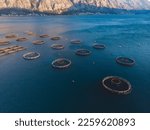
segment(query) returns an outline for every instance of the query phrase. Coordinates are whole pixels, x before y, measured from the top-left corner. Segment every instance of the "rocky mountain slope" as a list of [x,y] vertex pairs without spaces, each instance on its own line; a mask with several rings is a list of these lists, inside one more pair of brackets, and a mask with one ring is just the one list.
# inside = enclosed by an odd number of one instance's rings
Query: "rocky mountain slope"
[[95,12],[103,9],[116,9],[123,10],[121,9],[130,10],[150,10],[150,2],[147,0],[0,0],[0,8],[1,10],[6,9],[24,9],[32,11],[46,12],[60,14],[67,11],[77,11],[79,12],[84,10],[89,12],[94,10]]
[[128,10],[133,9],[150,9],[150,2],[147,0],[73,0],[71,1],[75,4],[79,4],[79,5],[83,4],[88,5],[93,5],[97,7],[104,7],[113,8],[126,9],[130,9]]

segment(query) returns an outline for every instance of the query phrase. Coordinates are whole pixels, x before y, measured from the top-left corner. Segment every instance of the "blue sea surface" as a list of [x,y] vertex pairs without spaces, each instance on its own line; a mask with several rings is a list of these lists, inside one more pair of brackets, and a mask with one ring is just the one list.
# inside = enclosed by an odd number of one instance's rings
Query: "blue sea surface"
[[[12,32],[18,34],[18,35],[27,37],[29,40],[25,42],[16,42],[15,39],[11,39],[11,45],[19,45],[27,48],[27,50],[5,56],[0,56],[0,112],[150,112],[150,34],[150,15],[88,15],[86,16],[60,16],[38,17],[0,17],[0,39]],[[101,82],[103,78],[110,75],[123,77],[129,81],[132,85],[132,92],[128,95],[119,95],[113,94],[103,88]],[[61,40],[57,41],[53,41],[49,38],[41,39],[46,41],[45,44],[36,46],[32,44],[32,41],[40,39],[39,37],[23,34],[27,31],[31,31],[38,34],[48,34],[51,36],[61,36]],[[62,70],[55,69],[51,66],[51,62],[56,59],[62,57],[68,58],[72,61],[72,65],[67,69]],[[127,67],[119,65],[115,62],[115,58],[119,56],[125,56],[134,59],[137,63],[132,67]],[[30,51],[35,51],[41,54],[41,58],[31,61],[23,60],[22,55]],[[84,57],[75,55],[75,51],[80,48],[89,49],[92,53],[91,55]],[[93,46],[94,42],[106,44],[106,49],[102,50],[97,50],[91,47]],[[54,50],[49,47],[54,43],[59,43],[64,45],[66,49],[60,50]],[[81,44],[77,45],[74,45],[69,42],[73,39],[81,39]],[[0,46],[0,48],[6,47],[8,46]]]

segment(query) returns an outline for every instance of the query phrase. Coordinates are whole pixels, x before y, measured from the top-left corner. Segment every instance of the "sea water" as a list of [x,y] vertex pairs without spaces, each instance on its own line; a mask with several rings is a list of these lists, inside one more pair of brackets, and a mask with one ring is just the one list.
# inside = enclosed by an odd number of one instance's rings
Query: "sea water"
[[[19,36],[26,36],[29,40],[25,42],[16,42],[15,39],[11,39],[11,45],[19,45],[27,48],[27,50],[12,54],[0,57],[0,112],[150,112],[150,15],[90,15],[88,16],[60,16],[38,17],[0,17],[0,38],[3,38],[6,34],[13,33],[17,34]],[[113,94],[103,88],[101,82],[104,77],[111,76],[119,76],[128,80],[132,86],[132,92],[128,95],[119,95]],[[57,41],[53,41],[48,38],[42,39],[47,42],[42,45],[33,45],[32,41],[41,39],[37,36],[29,36],[23,33],[27,31],[31,31],[37,34],[49,34],[51,37],[56,36],[61,36],[61,40]],[[72,61],[72,65],[67,69],[61,70],[55,69],[51,66],[51,62],[56,59],[62,57],[70,59]],[[116,64],[115,58],[119,56],[125,56],[134,59],[137,63],[132,67],[127,67]],[[41,58],[31,61],[23,60],[22,55],[30,51],[35,51],[41,54]],[[80,48],[85,49],[89,49],[92,53],[91,55],[84,57],[75,55],[75,51]],[[62,50],[53,50],[50,46],[55,43],[63,44],[66,48]],[[106,49],[102,50],[97,50],[91,47],[95,43],[105,44]],[[82,40],[80,45],[74,45],[69,42],[74,39]],[[0,46],[4,48],[8,46]]]

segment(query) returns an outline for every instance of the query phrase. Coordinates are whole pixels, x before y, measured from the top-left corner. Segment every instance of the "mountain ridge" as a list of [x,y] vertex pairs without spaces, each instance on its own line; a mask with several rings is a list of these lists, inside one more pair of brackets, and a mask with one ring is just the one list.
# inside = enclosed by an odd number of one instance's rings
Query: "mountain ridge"
[[[47,13],[62,14],[66,12],[69,14],[69,12],[83,12],[102,13],[106,11],[106,12],[111,13],[111,10],[119,10],[120,13],[120,10],[150,10],[150,2],[147,0],[0,0],[0,10],[15,9],[22,9],[41,13],[45,12]],[[18,13],[16,12],[15,12],[16,14]],[[0,12],[1,14],[1,10]]]

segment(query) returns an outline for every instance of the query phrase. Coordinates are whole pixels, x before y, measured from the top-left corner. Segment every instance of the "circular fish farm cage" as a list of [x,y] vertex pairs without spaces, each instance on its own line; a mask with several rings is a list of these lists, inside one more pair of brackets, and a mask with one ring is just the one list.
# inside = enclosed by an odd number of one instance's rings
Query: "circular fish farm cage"
[[57,36],[56,37],[52,37],[51,40],[60,40],[62,38]]
[[24,37],[20,37],[22,38],[19,38],[15,41],[22,42],[29,40],[28,39]]
[[10,42],[6,40],[0,40],[0,46],[6,45],[10,44]]
[[50,36],[47,34],[43,34],[38,36],[41,38],[48,38]]
[[4,54],[5,52],[2,50],[0,50],[0,56]]
[[32,60],[36,59],[40,57],[40,53],[34,52],[29,52],[23,55],[24,60],[25,59],[28,60]]
[[109,91],[113,93],[125,95],[130,93],[132,89],[132,87],[129,81],[126,80],[120,77],[116,76],[109,76],[107,77],[102,80],[103,87]]
[[116,60],[117,63],[121,65],[128,66],[133,66],[135,63],[136,62],[132,59],[125,57],[117,57]]
[[91,54],[91,51],[90,51],[86,49],[78,49],[75,53],[76,55],[83,56],[87,56]]
[[0,56],[2,56],[14,53],[25,50],[27,48],[21,47],[23,46],[14,45],[12,46],[7,47],[3,48],[0,48]]
[[10,35],[6,35],[5,38],[10,38],[8,39],[13,38],[17,38],[17,35],[13,34],[8,34]]
[[80,44],[82,42],[79,40],[71,40],[71,43],[74,44]]
[[45,41],[41,40],[38,40],[31,42],[35,45],[41,45],[45,43]]
[[29,32],[25,32],[27,35],[31,36],[35,36],[36,34],[30,31]]
[[52,62],[52,66],[55,68],[62,69],[67,68],[71,65],[71,61],[68,59],[64,58],[60,58],[58,59],[57,59]]
[[21,46],[14,46],[13,49],[14,50],[17,52],[20,51],[27,49]]
[[59,50],[64,49],[64,46],[60,44],[55,44],[51,45],[51,48],[54,49]]
[[95,49],[105,49],[107,47],[103,44],[94,44],[93,47]]

